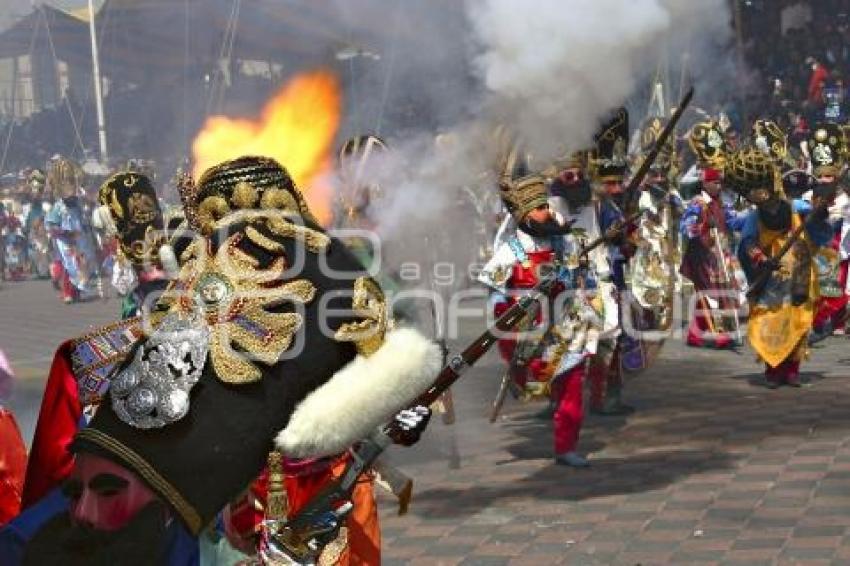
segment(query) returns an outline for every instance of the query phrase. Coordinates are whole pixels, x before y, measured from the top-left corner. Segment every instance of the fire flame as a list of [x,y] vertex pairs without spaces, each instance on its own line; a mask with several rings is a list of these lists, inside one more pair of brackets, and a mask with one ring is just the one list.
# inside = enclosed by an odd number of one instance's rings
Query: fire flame
[[296,184],[304,193],[312,212],[324,224],[330,219],[331,190],[326,181],[332,162],[332,148],[339,125],[341,112],[341,93],[337,77],[329,71],[320,70],[297,75],[285,84],[265,105],[258,119],[236,119],[223,116],[210,117],[193,141],[192,148],[194,161],[193,172],[196,179],[206,169],[220,162],[246,155],[260,155],[274,158],[286,168]]

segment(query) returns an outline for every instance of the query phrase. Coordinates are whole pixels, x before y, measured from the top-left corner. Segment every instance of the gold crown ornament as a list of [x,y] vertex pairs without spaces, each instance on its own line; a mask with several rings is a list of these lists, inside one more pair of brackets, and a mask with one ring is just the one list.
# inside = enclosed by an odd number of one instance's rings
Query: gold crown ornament
[[770,196],[778,192],[778,178],[776,166],[772,158],[758,149],[751,147],[746,147],[729,155],[725,167],[724,184],[747,199],[753,200],[752,195],[754,191],[765,192]]
[[808,148],[814,175],[818,177],[830,175],[835,176],[839,175],[844,162],[844,155],[846,150],[844,142],[844,133],[839,125],[833,122],[824,122],[816,125],[807,141]]
[[691,149],[695,155],[701,168],[722,168],[727,156],[728,150],[723,131],[718,123],[713,120],[698,123],[693,126],[688,136],[688,142]]
[[277,235],[285,237],[295,237],[305,242],[312,251],[327,247],[328,237],[319,229],[319,224],[311,212],[303,195],[294,184],[286,169],[272,158],[259,156],[245,156],[218,164],[205,171],[196,183],[185,177],[179,187],[189,226],[204,236],[209,236],[218,229],[232,222],[260,222]]
[[788,154],[787,135],[775,121],[760,119],[753,122],[752,133],[753,139],[756,147],[773,158],[774,161],[779,164],[784,162]]

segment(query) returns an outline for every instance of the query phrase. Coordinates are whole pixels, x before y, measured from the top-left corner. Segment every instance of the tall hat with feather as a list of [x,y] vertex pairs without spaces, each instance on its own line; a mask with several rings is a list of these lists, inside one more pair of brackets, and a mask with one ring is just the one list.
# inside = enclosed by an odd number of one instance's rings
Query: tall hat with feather
[[531,211],[548,203],[547,189],[544,176],[530,171],[529,166],[529,157],[516,137],[503,128],[496,132],[496,138],[498,158],[499,184],[500,195],[504,204],[509,212],[517,222],[521,222]]

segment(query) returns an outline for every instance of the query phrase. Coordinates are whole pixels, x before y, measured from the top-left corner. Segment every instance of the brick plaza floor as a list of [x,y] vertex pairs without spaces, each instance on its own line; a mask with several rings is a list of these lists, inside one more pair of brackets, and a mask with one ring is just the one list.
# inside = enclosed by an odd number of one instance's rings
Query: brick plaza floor
[[[627,418],[588,417],[579,447],[590,455],[592,467],[581,471],[556,466],[551,461],[551,424],[534,416],[542,407],[508,402],[500,422],[489,424],[487,411],[497,386],[501,365],[494,353],[489,355],[456,386],[457,424],[445,427],[436,416],[424,440],[414,448],[393,450],[389,458],[415,479],[414,501],[407,516],[395,517],[392,499],[381,493],[384,564],[483,564],[591,564],[850,564],[850,340],[835,336],[813,351],[812,361],[804,365],[806,388],[767,390],[751,352],[718,352],[686,348],[679,340],[667,343],[655,367],[625,384],[625,399],[639,410]],[[25,437],[29,440],[52,353],[61,341],[114,318],[120,308],[116,299],[68,306],[61,304],[47,281],[6,284],[0,291],[0,346],[9,356],[20,378],[10,406],[17,414]],[[481,331],[481,321],[468,320],[456,347]]]

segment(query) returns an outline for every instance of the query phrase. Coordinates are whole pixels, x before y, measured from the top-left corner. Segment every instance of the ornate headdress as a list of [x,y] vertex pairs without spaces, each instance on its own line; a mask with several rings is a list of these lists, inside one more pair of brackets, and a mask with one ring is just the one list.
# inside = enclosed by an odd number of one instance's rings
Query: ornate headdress
[[616,181],[622,181],[625,176],[628,165],[628,156],[629,118],[628,111],[622,107],[613,112],[612,116],[605,120],[594,138],[595,142],[595,150],[591,160],[591,169],[593,177],[597,180],[602,182],[611,180]]
[[700,167],[705,168],[715,168],[722,169],[726,159],[728,150],[723,131],[720,126],[715,120],[695,124],[691,129],[688,139],[689,145],[696,157]]
[[49,165],[47,173],[47,181],[50,189],[59,197],[67,197],[76,196],[78,191],[83,184],[85,179],[85,175],[81,167],[76,163],[64,157],[60,157]]
[[350,162],[357,174],[362,166],[369,158],[373,151],[381,152],[389,150],[386,142],[381,138],[372,134],[354,136],[346,140],[340,147],[338,158],[341,165]]
[[532,210],[548,204],[548,197],[545,179],[541,174],[530,174],[515,180],[504,180],[500,185],[500,193],[505,205],[516,221],[521,222]]
[[551,163],[539,173],[548,181],[553,179],[566,169],[578,169],[586,173],[588,167],[589,151],[585,150],[566,152],[562,155],[553,159]]
[[[640,150],[641,156],[647,155],[655,146],[663,130],[665,125],[663,121],[660,117],[652,117],[647,120],[641,129],[640,138]],[[651,167],[654,170],[666,173],[670,171],[674,164],[675,158],[675,143],[672,135],[660,149],[657,157]]]
[[520,222],[533,210],[548,203],[548,196],[545,179],[542,175],[530,173],[528,169],[528,159],[515,139],[504,138],[499,140],[501,144],[500,151],[500,178],[499,183],[500,195],[507,209],[516,221]]
[[776,167],[771,157],[759,150],[752,147],[748,147],[735,152],[728,157],[725,168],[725,180],[726,186],[748,199],[753,190],[767,190],[772,194],[777,192],[776,179]]
[[155,259],[154,252],[162,242],[153,233],[164,229],[163,214],[154,188],[149,178],[139,173],[125,172],[116,174],[102,184],[98,192],[98,201],[101,207],[107,210],[116,231],[122,254],[134,264],[140,264],[147,260]]
[[812,131],[807,142],[809,153],[813,168],[813,172],[816,177],[827,175],[837,176],[840,172],[844,162],[845,147],[844,142],[844,135],[839,125],[832,122],[819,123]]
[[[180,189],[189,226],[207,237],[219,227],[219,223],[235,211],[273,211],[300,218],[317,228],[318,222],[312,214],[302,194],[295,186],[287,171],[274,159],[266,157],[247,156],[224,162],[205,171],[196,184],[187,179],[181,184]],[[285,231],[287,236],[292,229],[286,226],[269,214],[268,224],[270,228]]]
[[369,172],[370,162],[374,169],[374,161],[377,156],[389,150],[385,141],[373,134],[351,137],[344,142],[340,148],[338,159],[338,170],[342,185],[336,195],[336,203],[335,222],[337,226],[341,220],[350,221],[355,220],[368,206],[373,199],[380,197],[381,190],[379,185],[371,180],[370,176],[374,178],[374,171]]
[[784,162],[788,154],[787,135],[775,121],[759,119],[753,123],[752,134],[754,144],[757,148],[773,158],[776,163],[780,164]]

